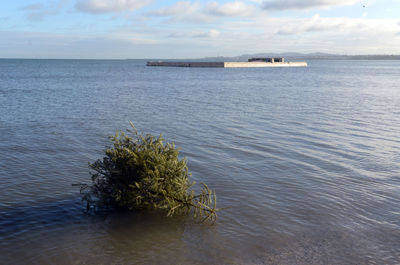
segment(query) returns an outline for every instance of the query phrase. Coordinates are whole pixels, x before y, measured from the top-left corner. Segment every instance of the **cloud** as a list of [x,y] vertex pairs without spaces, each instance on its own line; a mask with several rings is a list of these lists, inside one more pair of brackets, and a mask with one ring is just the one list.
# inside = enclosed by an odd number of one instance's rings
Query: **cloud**
[[267,0],[262,2],[262,8],[270,10],[279,10],[300,9],[323,8],[346,5],[351,5],[362,1],[358,0]]
[[61,34],[25,32],[0,32],[0,57],[41,58],[139,58],[147,57],[156,58],[190,58],[206,56],[252,54],[256,53],[303,52],[324,52],[354,54],[400,54],[400,40],[398,19],[378,19],[335,17],[321,17],[317,15],[309,18],[295,18],[260,16],[249,19],[228,20],[205,29],[205,25],[190,25],[190,27],[181,27],[181,23],[168,25],[164,28],[165,21],[151,25],[148,29],[143,25],[124,27],[114,32],[100,35],[91,33],[84,35],[70,33],[66,35]]
[[307,32],[314,32],[335,31],[339,31],[343,29],[347,29],[356,27],[360,26],[356,23],[353,23],[353,21],[347,21],[340,18],[322,18],[318,15],[314,15],[306,24],[303,30]]
[[[374,24],[379,22],[372,23],[366,19],[338,18],[326,18],[315,15],[310,18],[290,18],[280,19],[276,18],[274,19],[271,18],[269,23],[272,28],[273,24],[276,29],[275,31],[275,35],[301,35],[301,37],[305,37],[304,34],[309,33],[315,33],[326,34],[330,32],[334,34],[350,33],[351,32],[356,35],[356,33],[360,33],[366,30],[374,28],[374,30],[379,29]],[[387,22],[386,25],[387,29],[391,22]]]
[[97,14],[104,13],[112,13],[119,12],[130,11],[141,8],[148,4],[152,2],[152,0],[77,0],[75,7],[78,10],[84,12]]
[[180,1],[170,6],[153,11],[146,14],[150,16],[165,17],[169,17],[171,22],[182,21],[198,23],[210,23],[214,22],[218,19],[221,19],[225,17],[248,17],[260,13],[260,10],[254,5],[250,5],[240,1],[228,2],[222,5],[215,2],[204,3],[187,1]]
[[46,33],[34,32],[8,32],[0,31],[0,35],[5,38],[0,38],[0,58],[61,58],[74,59],[78,58],[85,59],[115,59],[138,58],[162,58],[166,59],[179,58],[186,58],[201,57],[209,55],[210,45],[205,38],[203,43],[198,39],[193,40],[189,46],[187,43],[172,41],[159,41],[135,40],[127,39],[116,36],[112,37],[104,35],[94,36],[91,34],[87,35],[67,34]]
[[195,13],[199,10],[200,6],[196,3],[192,3],[188,1],[180,1],[168,7],[159,9],[155,11],[149,13],[150,15],[157,16],[176,16],[180,17],[194,14]]
[[221,34],[218,30],[212,29],[210,31],[197,34],[193,35],[193,37],[200,38],[218,38]]
[[298,18],[282,17],[260,16],[251,19],[243,20],[227,21],[219,25],[218,30],[224,33],[216,39],[208,40],[216,47],[224,47],[224,52],[233,54],[267,52],[283,52],[287,51],[306,52],[316,52],[314,51],[328,52],[364,54],[369,53],[400,53],[400,39],[395,34],[399,32],[398,19],[375,19],[359,18],[337,17],[322,17],[316,15],[312,17]]
[[179,21],[179,22],[186,21],[184,22],[206,23],[210,23],[215,21],[215,16],[213,16],[204,12],[204,7],[198,3],[193,3],[189,1],[179,1],[172,5],[167,7],[163,8],[147,13],[147,15],[151,16],[162,17],[166,17],[170,18],[169,23]]
[[249,5],[239,1],[234,1],[236,2],[231,2],[220,5],[218,3],[214,2],[208,4],[207,9],[209,13],[218,16],[248,16],[253,15],[256,9],[253,5]]
[[[400,47],[396,33],[399,32],[398,19],[378,19],[339,17],[322,17],[318,15],[310,17],[275,17],[266,15],[266,11],[259,8],[267,0],[234,1],[221,3],[216,1],[211,2],[189,1],[181,1],[167,7],[153,11],[151,15],[168,18],[165,20],[158,20],[163,31],[161,38],[171,43],[179,39],[180,43],[209,45],[211,50],[223,50],[227,54],[236,54],[269,51],[299,51],[303,52],[326,51],[333,49],[337,52],[345,52],[364,53],[389,50],[400,51],[396,44]],[[355,3],[355,0],[320,1],[308,0],[306,7],[314,6],[325,7]],[[207,23],[207,29],[205,23],[194,24],[202,21],[198,18],[202,16]],[[286,0],[286,4],[295,2]],[[182,26],[192,23],[189,27]],[[161,26],[168,23],[168,27]],[[397,39],[391,43],[390,39]]]
[[[14,37],[13,43],[8,37],[1,41],[0,52],[5,56],[30,57],[37,54],[43,57],[110,58],[138,57],[145,56],[191,57],[221,55],[237,55],[245,53],[297,51],[304,52],[327,51],[349,53],[400,53],[400,22],[399,18],[387,19],[360,17],[333,17],[331,13],[328,17],[316,15],[295,17],[266,15],[267,11],[260,8],[267,2],[271,3],[278,1],[266,0],[231,0],[223,1],[177,0],[177,2],[165,2],[163,8],[158,7],[150,11],[144,9],[137,13],[118,13],[114,15],[126,18],[126,23],[111,23],[107,20],[101,21],[94,28],[91,23],[84,29],[86,21],[79,22],[79,29],[74,29],[66,36],[29,35],[25,33]],[[144,2],[132,1],[124,1],[122,6],[120,1],[69,0],[72,6],[79,3],[96,3],[97,9],[92,4],[92,13],[121,12],[138,8]],[[37,2],[42,4],[27,5],[24,9],[25,15],[32,14],[31,19],[39,19],[58,12],[55,5],[48,4],[57,1]],[[309,0],[305,6],[322,6],[327,7],[336,4],[348,4],[356,1],[323,1]],[[287,3],[300,3],[300,1],[280,0]],[[103,4],[102,9],[97,5],[100,3],[108,3],[107,9]],[[101,53],[101,49],[108,46],[111,48]],[[136,4],[129,7],[125,6],[128,2]],[[88,36],[77,36],[77,31]],[[32,45],[25,44],[24,36]],[[61,29],[60,34],[69,31]],[[85,50],[90,50],[86,56]]]
[[57,15],[60,11],[65,5],[68,1],[69,0],[59,0],[58,2],[51,4],[47,5],[39,4],[40,3],[35,4],[31,4],[26,6],[21,9],[26,12],[26,16],[28,20],[33,21],[39,21],[44,19],[44,17]]
[[318,15],[313,16],[313,17],[305,19],[298,19],[286,20],[291,22],[289,23],[285,23],[281,26],[280,26],[276,32],[277,35],[294,35],[306,33],[319,32],[327,32],[331,31],[336,33],[340,33],[342,31],[361,31],[366,28],[370,26],[367,20],[356,19],[340,18],[322,18]]
[[34,11],[39,10],[43,8],[43,5],[38,3],[36,4],[31,4],[26,6],[21,9],[23,10],[30,11]]
[[215,29],[212,29],[208,31],[182,31],[172,32],[166,35],[167,38],[180,39],[180,40],[184,39],[188,40],[192,38],[212,39],[215,39],[220,37],[221,36],[221,32]]
[[161,49],[166,55],[168,48],[171,52],[174,48],[170,46],[167,48],[159,46],[154,47],[158,42],[150,41],[139,36],[135,37],[117,36],[102,35],[94,36],[91,34],[70,34],[58,33],[36,32],[20,32],[0,31],[0,35],[5,37],[0,39],[0,58],[65,58],[72,59],[76,58],[89,59],[110,59],[141,58],[145,54],[150,55]]

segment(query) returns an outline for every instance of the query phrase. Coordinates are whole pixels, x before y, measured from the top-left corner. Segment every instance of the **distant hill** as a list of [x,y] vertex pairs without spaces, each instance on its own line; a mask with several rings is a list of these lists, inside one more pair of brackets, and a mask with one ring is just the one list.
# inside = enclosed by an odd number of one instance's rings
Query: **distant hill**
[[247,59],[254,57],[283,57],[287,60],[400,60],[400,55],[345,55],[322,53],[307,53],[309,54],[291,52],[289,53],[268,53],[246,54],[242,55],[233,57],[208,57],[195,60],[208,61],[247,61]]

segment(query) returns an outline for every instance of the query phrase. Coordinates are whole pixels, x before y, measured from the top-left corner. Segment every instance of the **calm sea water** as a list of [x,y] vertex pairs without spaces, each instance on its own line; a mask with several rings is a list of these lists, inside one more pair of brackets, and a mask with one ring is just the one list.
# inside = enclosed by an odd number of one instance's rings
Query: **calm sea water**
[[[267,69],[150,68],[142,61],[51,60],[0,60],[0,264],[400,264],[400,61],[310,61],[307,68]],[[70,184],[90,181],[88,163],[102,157],[108,135],[128,127],[131,120],[139,130],[157,135],[162,132],[166,139],[176,143],[188,159],[189,168],[197,182],[203,181],[217,192],[219,207],[230,207],[220,212],[218,222],[212,226],[196,223],[189,217],[167,217],[159,213],[112,213],[104,215],[90,215],[83,213],[78,189]]]

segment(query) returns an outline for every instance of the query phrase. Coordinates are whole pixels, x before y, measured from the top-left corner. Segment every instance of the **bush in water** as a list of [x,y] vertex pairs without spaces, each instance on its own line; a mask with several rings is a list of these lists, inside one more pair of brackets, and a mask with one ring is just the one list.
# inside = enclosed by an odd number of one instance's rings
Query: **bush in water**
[[215,221],[217,212],[215,191],[210,190],[206,184],[202,183],[202,190],[197,196],[191,188],[195,183],[189,180],[189,173],[185,158],[179,160],[179,149],[172,143],[165,143],[162,135],[155,137],[151,135],[139,133],[131,122],[132,129],[126,132],[117,131],[115,135],[110,137],[113,146],[105,150],[105,157],[90,164],[92,181],[92,185],[81,185],[81,191],[88,210],[107,207],[113,207],[131,210],[138,209],[159,209],[166,210],[169,216],[178,213],[192,213],[203,221],[208,220]]

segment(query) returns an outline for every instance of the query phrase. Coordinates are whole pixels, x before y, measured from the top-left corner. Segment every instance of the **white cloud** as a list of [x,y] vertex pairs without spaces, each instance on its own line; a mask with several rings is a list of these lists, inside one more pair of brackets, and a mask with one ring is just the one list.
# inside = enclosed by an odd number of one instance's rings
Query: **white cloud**
[[300,9],[323,8],[325,8],[337,6],[350,5],[361,2],[360,0],[264,0],[261,6],[265,9],[279,10]]
[[130,11],[141,8],[153,1],[151,0],[77,0],[75,7],[79,10],[83,12],[94,13],[108,13],[119,12]]
[[213,2],[209,4],[208,3],[207,9],[209,13],[218,16],[249,16],[253,14],[256,10],[256,9],[253,5],[249,5],[239,1],[234,1],[236,2],[229,2],[222,5],[217,4],[219,3]]
[[197,34],[194,34],[193,37],[200,38],[218,38],[221,34],[218,30],[214,29],[211,29],[210,31]]
[[191,15],[198,12],[199,8],[200,8],[199,4],[195,3],[192,3],[188,1],[180,1],[168,7],[159,9],[148,14],[158,16],[174,16],[181,17]]
[[220,37],[221,36],[221,32],[219,30],[215,29],[211,29],[208,31],[200,31],[202,30],[194,31],[184,31],[186,30],[176,31],[172,32],[166,35],[167,38],[178,39],[187,41],[194,38],[209,39],[216,39]]
[[213,16],[204,12],[204,8],[201,4],[197,3],[193,3],[189,1],[179,1],[172,5],[165,8],[163,8],[147,13],[147,15],[161,17],[168,17],[169,19],[168,23],[180,22],[185,21],[185,22],[204,23],[210,23],[215,21],[215,16]]
[[147,13],[151,16],[168,17],[172,19],[172,21],[181,21],[183,20],[192,22],[209,23],[213,22],[219,18],[228,17],[238,17],[251,16],[261,12],[254,5],[250,5],[240,1],[228,2],[221,5],[216,2],[212,2],[200,4],[199,2],[180,1],[168,7],[159,9],[155,11]]
[[357,20],[340,18],[322,18],[318,15],[305,19],[292,19],[291,23],[286,23],[279,27],[275,34],[282,35],[289,35],[300,34],[308,32],[323,32],[332,31],[339,32],[345,30],[356,29],[360,29],[363,27],[362,23],[357,23],[356,24]]
[[364,19],[344,18],[323,18],[318,15],[316,15],[310,18],[300,19],[286,19],[286,23],[282,24],[283,25],[277,27],[278,29],[275,33],[279,35],[296,35],[300,34],[317,32],[322,33],[332,32],[334,34],[340,34],[344,33],[353,34],[354,36],[367,32],[386,32],[394,32],[395,30],[394,24],[392,20],[370,20],[363,18]]
[[[168,22],[168,27],[163,30],[163,38],[170,42],[178,38],[182,43],[208,45],[215,50],[222,49],[228,54],[252,53],[269,51],[276,52],[294,51],[303,52],[328,51],[339,53],[384,53],[388,51],[395,53],[400,53],[400,44],[396,34],[399,32],[399,20],[393,19],[378,19],[339,17],[323,17],[316,15],[309,17],[277,17],[267,16],[265,11],[259,8],[265,0],[244,0],[221,3],[213,2],[200,2],[182,1],[168,7],[155,11],[151,15],[169,18],[159,23],[162,29],[162,23]],[[311,0],[304,6],[305,1],[280,0],[287,3],[297,3],[297,7],[302,8],[314,6],[325,7],[355,3],[355,0],[339,0],[335,1],[329,0]],[[207,27],[212,30],[205,30],[205,22],[209,23]],[[190,29],[183,25],[191,22]],[[203,20],[197,19],[202,16]]]
[[41,3],[31,4],[26,6],[21,9],[26,12],[26,16],[28,20],[33,21],[39,21],[44,19],[45,17],[57,15],[63,7],[64,7],[68,0],[59,0],[58,2],[47,5],[39,4]]
[[[57,36],[38,36],[29,38],[32,47],[27,44],[20,47],[20,51],[25,49],[33,54],[36,50],[54,57],[58,49],[65,52],[60,57],[85,56],[83,52],[78,51],[79,45],[86,48],[101,42],[102,47],[109,45],[114,50],[101,55],[98,48],[86,56],[93,58],[100,57],[118,58],[148,56],[156,57],[160,56],[179,57],[190,55],[190,57],[221,55],[237,55],[245,53],[272,52],[324,52],[358,54],[375,53],[400,53],[400,19],[374,19],[366,17],[355,18],[349,17],[323,17],[316,15],[309,17],[266,16],[265,3],[279,2],[270,0],[227,0],[231,2],[187,0],[180,1],[151,12],[144,10],[140,13],[127,13],[114,15],[126,18],[126,24],[111,25],[98,33],[91,30],[89,36],[77,37],[72,33],[57,40]],[[118,1],[68,0],[73,3],[85,4],[86,12],[98,13],[131,11],[151,1]],[[24,10],[31,20],[38,19],[57,13],[56,4],[43,3],[26,6]],[[296,4],[290,7],[295,8],[325,7],[355,3],[357,1],[345,1],[313,0],[307,1],[281,0],[282,2]],[[22,33],[17,40],[14,35],[14,42],[4,41],[2,48],[12,50],[23,38]],[[56,43],[46,42],[51,39],[56,39]],[[54,51],[54,55],[49,54],[50,48]],[[82,32],[81,28],[76,32]]]
[[252,19],[244,20],[226,21],[217,27],[223,34],[216,39],[212,39],[212,44],[216,47],[223,47],[227,54],[236,54],[266,52],[286,52],[290,51],[299,52],[314,52],[318,51],[323,52],[357,54],[378,53],[376,54],[393,53],[400,53],[400,38],[396,38],[396,34],[400,31],[396,19],[375,19],[359,18],[333,17],[321,17],[316,15],[309,18],[300,18],[278,17],[259,16]]

